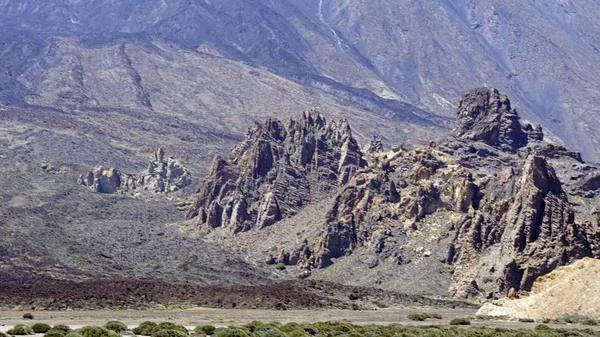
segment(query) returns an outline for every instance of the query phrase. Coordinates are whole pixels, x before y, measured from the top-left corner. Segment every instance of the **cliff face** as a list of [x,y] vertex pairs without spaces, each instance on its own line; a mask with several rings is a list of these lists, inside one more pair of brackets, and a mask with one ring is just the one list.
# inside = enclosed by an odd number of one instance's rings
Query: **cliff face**
[[[572,261],[587,256],[600,256],[600,236],[589,208],[594,204],[597,168],[583,163],[578,155],[564,148],[544,143],[542,128],[521,125],[519,116],[511,107],[509,99],[492,88],[479,88],[463,97],[458,109],[456,126],[446,141],[410,151],[401,146],[383,153],[381,143],[371,147],[372,162],[366,167],[345,123],[326,124],[320,115],[305,114],[300,122],[290,122],[288,126],[272,121],[252,129],[244,142],[234,149],[228,162],[218,156],[196,204],[189,215],[208,227],[231,226],[234,232],[273,225],[284,218],[293,223],[295,214],[310,203],[328,196],[333,200],[312,231],[303,231],[295,242],[280,240],[282,249],[277,258],[270,258],[268,262],[295,265],[301,277],[315,276],[353,283],[353,279],[342,274],[349,268],[365,268],[393,274],[414,273],[415,281],[432,270],[440,269],[440,279],[447,278],[448,292],[461,297],[483,295],[487,297],[502,297],[509,289],[528,290],[536,278]],[[552,163],[560,168],[558,174]],[[420,289],[424,292],[438,290]]]
[[282,219],[295,215],[300,209],[348,182],[356,170],[367,165],[347,122],[343,120],[328,123],[322,115],[315,111],[306,111],[299,120],[290,120],[286,123],[272,119],[261,125],[256,125],[249,130],[244,141],[234,148],[228,160],[218,155],[214,160],[209,175],[188,212],[188,218],[193,219],[201,226],[208,228],[226,227],[235,232],[246,231],[255,227],[262,228],[267,227]]

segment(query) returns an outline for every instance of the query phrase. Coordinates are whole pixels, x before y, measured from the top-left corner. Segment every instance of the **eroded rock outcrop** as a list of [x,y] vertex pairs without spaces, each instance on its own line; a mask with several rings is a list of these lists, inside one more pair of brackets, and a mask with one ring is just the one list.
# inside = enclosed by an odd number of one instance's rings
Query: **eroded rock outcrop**
[[461,100],[455,129],[447,139],[419,149],[396,147],[384,153],[376,140],[370,145],[370,164],[366,166],[346,123],[327,124],[320,115],[305,114],[300,122],[291,122],[286,126],[274,120],[251,129],[245,141],[236,148],[229,159],[215,158],[210,175],[189,215],[208,227],[230,227],[235,231],[274,226],[282,219],[291,217],[310,203],[328,200],[319,218],[298,232],[294,240],[282,240],[276,233],[271,239],[283,243],[271,251],[268,262],[298,266],[299,277],[325,275],[330,267],[337,271],[327,278],[346,282],[357,275],[351,272],[347,275],[335,265],[352,260],[349,269],[368,268],[370,275],[391,279],[394,273],[410,274],[405,280],[419,283],[419,277],[436,277],[441,281],[431,283],[461,297],[477,296],[502,297],[511,289],[518,291],[528,290],[538,277],[572,261],[587,256],[600,257],[600,237],[591,207],[597,202],[599,169],[583,162],[578,155],[562,147],[544,143],[542,128],[522,124],[507,98],[491,87],[473,90]]
[[105,168],[101,166],[97,166],[87,173],[80,176],[78,180],[79,184],[88,187],[94,191],[100,193],[111,194],[118,193],[122,194],[131,193],[135,193],[147,191],[155,193],[166,193],[178,191],[190,185],[192,181],[190,172],[181,164],[171,157],[165,158],[164,150],[161,147],[151,158],[148,165],[148,169],[137,175],[126,174],[121,172],[115,168]]
[[188,219],[196,219],[199,225],[209,228],[228,227],[234,232],[245,231],[255,227],[262,228],[267,227],[282,219],[295,215],[301,208],[331,192],[348,182],[356,170],[366,165],[357,142],[352,135],[350,127],[345,120],[329,122],[317,111],[306,111],[299,120],[290,120],[286,123],[273,119],[249,129],[243,142],[233,149],[231,156],[227,159],[220,156],[215,157],[208,176],[196,199],[188,212]]
[[541,140],[543,136],[540,126],[534,129],[530,124],[524,127],[519,122],[520,119],[516,111],[512,109],[510,101],[507,96],[500,94],[495,88],[479,88],[471,91],[462,98],[459,105],[456,124],[451,135],[457,138],[473,141],[480,141],[492,146],[498,146],[505,150],[509,150],[513,151],[526,145],[529,140]]
[[[584,219],[576,220],[576,210],[570,201],[547,156],[551,152],[552,158],[581,159],[568,151],[543,143],[540,129],[521,125],[515,111],[510,109],[510,101],[493,89],[478,89],[463,97],[458,113],[457,126],[449,140],[428,148],[377,155],[370,167],[359,171],[337,196],[327,216],[325,230],[309,249],[311,253],[300,267],[306,269],[329,267],[334,259],[347,256],[356,250],[367,251],[379,261],[387,257],[401,265],[436,254],[440,262],[453,269],[451,291],[455,296],[466,297],[482,294],[488,297],[502,297],[509,289],[528,290],[536,278],[574,260],[587,256],[600,256],[600,239],[596,227]],[[582,184],[595,187],[588,179]],[[389,246],[402,244],[401,249]],[[440,228],[439,220],[447,224]]]

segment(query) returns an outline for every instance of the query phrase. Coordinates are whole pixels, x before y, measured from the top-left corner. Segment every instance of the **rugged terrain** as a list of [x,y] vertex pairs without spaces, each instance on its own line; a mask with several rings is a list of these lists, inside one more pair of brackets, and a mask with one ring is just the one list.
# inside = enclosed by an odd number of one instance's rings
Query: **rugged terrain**
[[234,149],[228,158],[216,157],[210,172],[188,212],[192,227],[197,226],[219,242],[230,240],[266,258],[266,263],[290,267],[290,274],[359,285],[377,285],[384,288],[419,293],[448,293],[461,297],[482,295],[487,298],[502,297],[510,290],[529,290],[537,277],[580,258],[600,256],[600,234],[596,217],[600,188],[597,183],[600,169],[584,162],[579,154],[545,142],[542,128],[522,123],[508,98],[492,88],[479,88],[464,96],[458,107],[456,125],[447,139],[424,148],[408,149],[401,146],[390,151],[372,154],[369,166],[359,159],[364,155],[353,139],[350,127],[343,121],[327,122],[320,114],[306,113],[300,119],[287,122],[272,120],[249,130],[245,140]]
[[[549,135],[558,136],[572,149],[582,152],[585,160],[598,161],[598,77],[600,27],[596,19],[600,14],[600,5],[594,0],[554,0],[549,2],[440,0],[423,3],[419,1],[314,0],[304,1],[227,0],[205,1],[166,0],[140,1],[0,0],[0,20],[3,33],[0,37],[0,103],[8,105],[37,106],[80,114],[89,120],[97,110],[102,113],[129,110],[148,115],[154,120],[175,118],[184,123],[198,123],[220,135],[239,135],[250,121],[319,106],[338,116],[344,115],[360,130],[376,130],[388,144],[410,138],[412,142],[430,140],[446,132],[446,120],[440,116],[453,116],[455,98],[476,86],[494,86],[509,94],[526,119],[542,124]],[[112,115],[113,122],[122,122],[118,115]],[[149,148],[158,148],[162,144],[152,143]]]
[[487,304],[479,310],[479,314],[500,316],[504,315],[521,318],[544,319],[555,319],[575,315],[600,319],[600,312],[597,304],[599,300],[600,274],[600,262],[595,259],[585,258],[568,266],[560,267],[535,281],[530,293],[524,293],[516,294],[512,297]]

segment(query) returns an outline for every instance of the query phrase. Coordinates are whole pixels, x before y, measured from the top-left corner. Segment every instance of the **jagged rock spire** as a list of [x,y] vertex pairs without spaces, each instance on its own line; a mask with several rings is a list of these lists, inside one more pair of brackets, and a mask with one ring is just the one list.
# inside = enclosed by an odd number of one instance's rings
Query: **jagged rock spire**
[[276,119],[269,119],[263,124],[257,124],[249,129],[244,140],[232,150],[228,160],[217,156],[203,187],[198,193],[197,199],[188,211],[188,218],[195,218],[201,226],[214,227],[230,227],[235,232],[243,231],[256,227],[262,228],[295,214],[304,206],[313,201],[319,196],[347,182],[357,169],[367,165],[347,122],[343,120],[328,122],[317,110],[308,110],[298,119],[292,119],[286,124]]
[[461,139],[473,141],[480,141],[492,146],[496,146],[509,151],[513,151],[527,145],[529,140],[541,140],[542,136],[542,132],[540,127],[534,128],[530,125],[523,127],[520,122],[520,118],[515,110],[511,108],[511,103],[507,96],[501,95],[497,89],[491,88],[476,88],[461,98],[457,114],[457,120],[451,136]]

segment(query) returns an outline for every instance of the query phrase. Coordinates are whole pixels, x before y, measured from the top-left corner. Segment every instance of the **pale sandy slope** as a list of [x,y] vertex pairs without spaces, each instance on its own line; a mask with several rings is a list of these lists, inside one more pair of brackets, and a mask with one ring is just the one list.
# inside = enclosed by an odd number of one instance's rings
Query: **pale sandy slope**
[[504,299],[484,305],[479,311],[478,315],[507,315],[519,318],[530,318],[535,319],[556,318],[575,314],[600,319],[600,260],[589,258],[585,258],[567,266],[561,267],[536,281],[530,295],[524,298],[513,300]]

